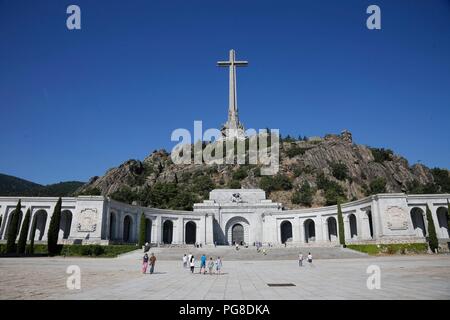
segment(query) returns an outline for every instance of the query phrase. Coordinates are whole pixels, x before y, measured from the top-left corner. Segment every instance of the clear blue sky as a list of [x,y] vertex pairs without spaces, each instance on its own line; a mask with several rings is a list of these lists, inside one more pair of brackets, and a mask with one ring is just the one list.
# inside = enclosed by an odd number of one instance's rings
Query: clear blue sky
[[[247,128],[279,128],[283,134],[315,136],[350,130],[356,143],[390,148],[407,158],[411,164],[420,161],[429,166],[450,167],[450,2],[444,0],[297,1],[229,0],[225,1],[197,0],[46,1],[0,0],[0,172],[45,184],[68,180],[87,180],[131,158],[142,159],[155,149],[173,147],[170,137],[173,128],[186,128],[193,131],[193,120],[203,120],[205,128],[218,127],[226,120],[228,101],[228,74],[226,69],[216,67],[216,61],[226,59],[230,48],[235,48],[238,59],[249,60],[249,67],[238,69],[238,102],[241,120]],[[66,27],[66,7],[71,4],[80,5],[82,14],[82,30],[69,32]],[[382,30],[371,31],[366,28],[366,7],[371,4],[380,5],[382,15]]]

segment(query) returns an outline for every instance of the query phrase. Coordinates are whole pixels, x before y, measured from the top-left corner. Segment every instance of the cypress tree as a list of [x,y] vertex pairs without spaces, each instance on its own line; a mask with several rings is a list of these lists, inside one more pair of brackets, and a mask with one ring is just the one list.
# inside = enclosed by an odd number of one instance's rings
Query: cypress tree
[[438,241],[435,228],[435,225],[432,218],[432,214],[427,204],[426,209],[426,213],[428,228],[428,240],[429,246],[432,252],[436,252],[438,248]]
[[61,211],[62,201],[61,197],[60,197],[54,209],[50,222],[48,233],[48,253],[52,256],[57,254],[58,247],[57,244],[59,232],[61,215]]
[[33,253],[34,255],[34,241],[36,229],[37,222],[36,220],[38,219],[34,218],[32,224],[31,229],[31,233],[30,238],[31,238],[30,242],[29,251],[28,253],[32,255]]
[[346,246],[345,242],[345,238],[344,225],[342,213],[341,206],[340,202],[338,202],[337,207],[338,211],[337,216],[338,214],[338,220],[339,236],[339,240],[341,245]]
[[145,244],[147,221],[143,212],[140,219],[140,226],[139,237],[139,241],[138,246],[141,247]]
[[17,254],[21,254],[25,253],[27,238],[28,233],[29,229],[31,212],[29,207],[26,213],[22,226],[20,233],[17,249]]
[[8,232],[7,238],[6,251],[7,253],[11,253],[15,252],[15,242],[17,237],[19,226],[19,221],[21,210],[21,201],[19,198],[19,201],[17,205],[15,210],[14,210],[10,219],[10,221],[7,232]]

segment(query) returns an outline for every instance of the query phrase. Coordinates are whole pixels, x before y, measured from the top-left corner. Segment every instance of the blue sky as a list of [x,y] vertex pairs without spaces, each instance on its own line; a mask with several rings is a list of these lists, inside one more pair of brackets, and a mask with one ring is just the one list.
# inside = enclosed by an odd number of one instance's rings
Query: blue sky
[[[283,134],[317,136],[351,130],[356,143],[389,148],[406,157],[413,164],[420,160],[426,166],[450,167],[450,2],[442,0],[420,1],[405,0],[387,1],[266,1],[262,0],[228,1],[195,0],[165,1],[99,1],[46,1],[0,0],[0,172],[45,184],[69,180],[87,180],[131,158],[142,159],[155,149],[173,147],[170,136],[173,129],[186,128],[193,132],[193,120],[202,120],[205,128],[218,127],[226,120],[228,101],[228,71],[216,66],[216,61],[228,59],[228,49],[235,48],[238,59],[249,61],[249,66],[238,70],[238,103],[241,120],[247,128],[279,128]],[[66,27],[66,7],[75,3],[81,7],[81,30],[69,31]],[[381,7],[382,30],[366,29],[366,9],[371,3]]]

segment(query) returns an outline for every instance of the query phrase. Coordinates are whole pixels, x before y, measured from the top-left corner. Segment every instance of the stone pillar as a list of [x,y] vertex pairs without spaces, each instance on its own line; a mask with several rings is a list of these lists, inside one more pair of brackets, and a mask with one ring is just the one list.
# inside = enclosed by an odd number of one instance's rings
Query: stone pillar
[[365,210],[358,213],[358,220],[360,221],[361,233],[361,239],[363,240],[367,240],[371,239],[370,232],[370,225],[369,218]]
[[214,214],[210,214],[212,213],[208,214],[207,214],[205,218],[205,222],[206,226],[205,227],[206,231],[206,235],[205,244],[214,244],[213,229]]
[[321,226],[322,238],[322,242],[329,242],[328,226],[327,221],[325,217],[320,216],[319,218],[320,220]]
[[344,227],[345,240],[351,240],[351,235],[350,224],[349,220],[348,215],[344,215],[343,217]]
[[158,244],[162,242],[162,221],[161,216],[158,215],[155,222],[156,234],[155,232],[156,239],[156,243]]
[[292,221],[292,231],[293,243],[297,244],[301,243],[300,230],[299,219],[294,218]]
[[[176,237],[173,242],[176,244],[184,244],[185,242],[184,234],[185,230],[185,224],[182,218],[180,216],[174,224],[174,228],[177,227]],[[174,231],[174,235],[175,237],[175,233]]]

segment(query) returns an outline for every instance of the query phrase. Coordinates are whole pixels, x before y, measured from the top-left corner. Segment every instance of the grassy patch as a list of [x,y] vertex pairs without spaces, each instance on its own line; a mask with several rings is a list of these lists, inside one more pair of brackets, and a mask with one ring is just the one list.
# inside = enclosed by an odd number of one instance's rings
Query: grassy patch
[[[79,256],[102,257],[115,257],[120,254],[135,250],[138,248],[136,245],[130,244],[132,245],[110,245],[106,246],[98,245],[58,245],[58,256]],[[34,247],[34,255],[48,255],[47,245],[43,244],[35,244]],[[0,254],[4,254],[6,250],[6,244],[0,244]],[[27,245],[27,252],[29,252],[29,245]]]
[[412,243],[408,244],[382,244],[378,245],[374,244],[351,245],[347,245],[347,248],[366,253],[370,255],[387,254],[418,254],[427,253],[428,247],[426,243]]

